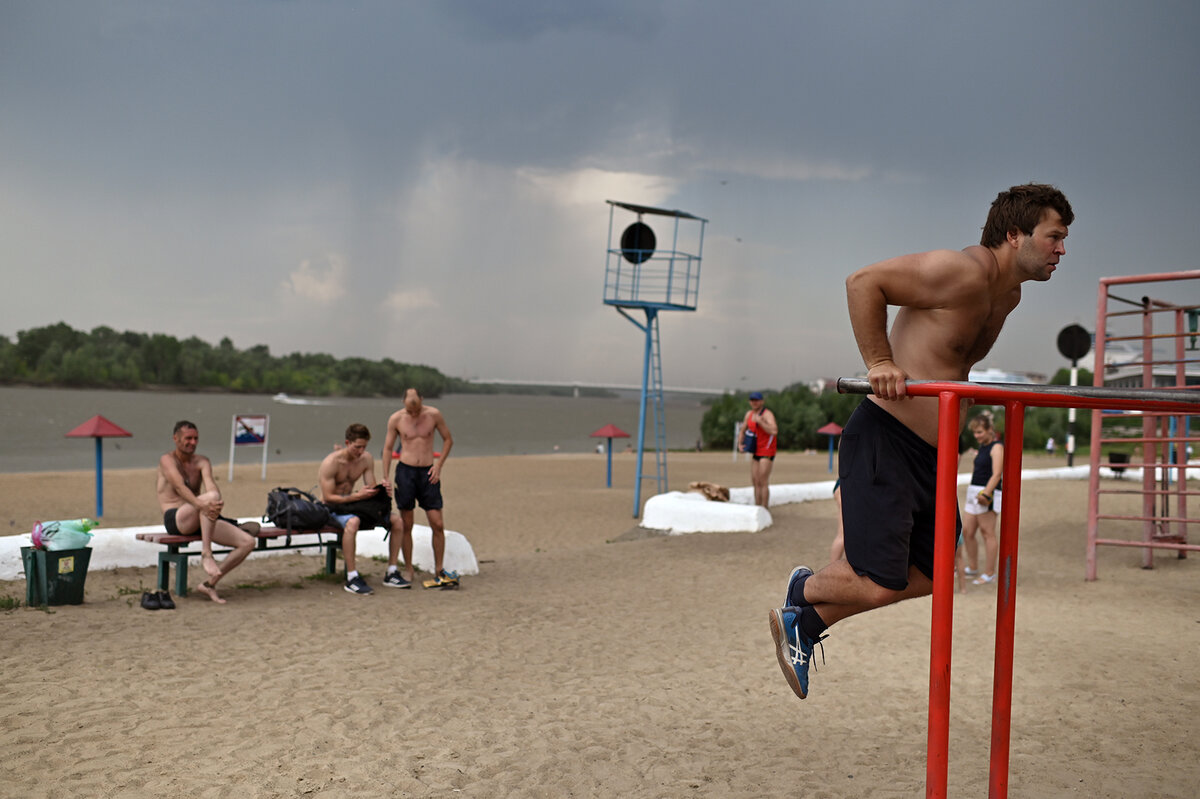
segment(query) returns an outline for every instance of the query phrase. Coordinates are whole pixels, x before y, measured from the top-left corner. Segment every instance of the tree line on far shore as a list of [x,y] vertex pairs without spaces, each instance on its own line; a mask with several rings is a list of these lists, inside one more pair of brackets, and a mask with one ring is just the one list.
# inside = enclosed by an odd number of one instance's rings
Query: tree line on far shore
[[[766,405],[774,414],[779,427],[778,447],[783,450],[829,449],[829,437],[816,431],[831,421],[843,427],[863,397],[856,395],[842,395],[833,390],[817,392],[805,384],[795,384],[776,392],[764,392]],[[735,425],[743,420],[749,408],[747,393],[725,395],[711,404],[701,421],[701,434],[704,447],[712,449],[732,449],[734,442]],[[1025,407],[1023,447],[1032,451],[1044,448],[1048,438],[1053,437],[1061,451],[1067,439],[1068,413],[1066,408]],[[1090,434],[1091,412],[1078,411],[1074,430],[1076,441],[1086,445]],[[964,423],[987,408],[993,413],[996,429],[1004,436],[1004,408],[979,405],[967,409]],[[961,453],[976,445],[973,436],[965,425],[958,445]],[[1069,369],[1060,369],[1051,381],[1050,385],[1070,385]],[[1078,378],[1079,385],[1092,385],[1092,374],[1080,368]]]
[[15,342],[0,335],[0,384],[21,384],[51,387],[129,389],[168,387],[186,390],[217,390],[238,393],[282,393],[317,396],[402,396],[407,387],[417,387],[425,397],[436,397],[448,392],[481,392],[489,389],[446,376],[431,366],[400,363],[389,359],[374,361],[362,358],[337,359],[333,355],[296,353],[274,357],[265,344],[239,350],[227,336],[216,347],[194,336],[183,340],[167,335],[115,330],[104,325],[87,332],[78,331],[63,322],[18,332]]

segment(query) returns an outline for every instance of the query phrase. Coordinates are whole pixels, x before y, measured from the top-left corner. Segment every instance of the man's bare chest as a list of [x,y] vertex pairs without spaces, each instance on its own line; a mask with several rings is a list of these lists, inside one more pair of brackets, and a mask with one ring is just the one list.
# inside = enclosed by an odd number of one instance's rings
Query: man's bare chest
[[408,439],[423,438],[427,438],[431,436],[435,427],[434,420],[429,416],[424,415],[414,418],[408,417],[401,420],[399,427],[402,438]]

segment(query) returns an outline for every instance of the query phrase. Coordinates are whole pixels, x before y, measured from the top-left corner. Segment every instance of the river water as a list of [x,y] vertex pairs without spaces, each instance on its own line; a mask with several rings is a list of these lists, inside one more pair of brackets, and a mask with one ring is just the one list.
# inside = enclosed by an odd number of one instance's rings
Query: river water
[[[199,426],[201,451],[217,465],[228,465],[234,415],[262,414],[269,415],[268,461],[273,462],[316,461],[344,440],[345,427],[352,422],[365,423],[374,435],[370,449],[378,458],[388,417],[403,404],[399,399],[336,398],[305,405],[282,404],[265,395],[152,391],[111,391],[0,387],[0,472],[27,472],[94,469],[95,439],[65,438],[66,433],[98,414],[131,433],[133,437],[105,438],[102,445],[104,468],[139,468],[155,466],[160,455],[173,447],[171,435],[175,421],[186,418]],[[622,392],[614,398],[513,395],[449,395],[426,402],[442,410],[454,440],[453,455],[482,456],[594,451],[598,440],[588,435],[609,422],[636,437],[639,411],[638,392]],[[667,395],[665,417],[668,448],[678,449],[695,447],[705,406],[693,395]],[[237,465],[261,463],[263,449],[257,446],[238,446],[234,458]],[[647,420],[647,447],[653,447],[652,413]],[[635,439],[613,441],[619,451]]]

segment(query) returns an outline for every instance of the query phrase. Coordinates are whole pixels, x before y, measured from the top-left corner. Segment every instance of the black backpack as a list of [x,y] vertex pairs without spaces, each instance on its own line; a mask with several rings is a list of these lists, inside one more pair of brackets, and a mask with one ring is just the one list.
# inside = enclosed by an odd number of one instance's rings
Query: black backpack
[[295,531],[318,531],[331,522],[330,510],[309,493],[293,487],[278,487],[268,492],[268,504],[263,518],[281,529],[286,529],[289,534]]
[[392,505],[390,497],[382,484],[377,484],[373,495],[364,499],[346,503],[328,503],[328,507],[332,514],[342,515],[347,514],[359,517],[361,524],[360,529],[370,529],[380,527],[390,529],[389,524]]

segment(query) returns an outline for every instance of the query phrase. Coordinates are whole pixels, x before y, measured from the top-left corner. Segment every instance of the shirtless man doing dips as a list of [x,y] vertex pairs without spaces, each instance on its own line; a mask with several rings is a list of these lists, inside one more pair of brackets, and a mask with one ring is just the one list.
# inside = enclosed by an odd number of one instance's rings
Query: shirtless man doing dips
[[[979,243],[959,251],[939,250],[887,259],[854,272],[846,281],[849,317],[873,393],[864,399],[849,419],[842,434],[839,461],[845,555],[814,574],[808,567],[797,566],[788,579],[784,607],[772,611],[769,619],[778,661],[791,688],[802,700],[808,692],[809,659],[827,628],[848,616],[932,592],[938,399],[906,396],[905,380],[967,381],[970,368],[988,354],[1010,312],[1018,305],[1025,281],[1048,282],[1065,252],[1064,242],[1075,216],[1065,196],[1053,186],[1027,183],[1000,193],[992,205]],[[888,306],[900,307],[888,335]]]

